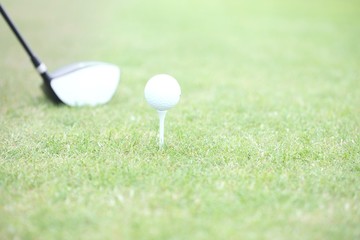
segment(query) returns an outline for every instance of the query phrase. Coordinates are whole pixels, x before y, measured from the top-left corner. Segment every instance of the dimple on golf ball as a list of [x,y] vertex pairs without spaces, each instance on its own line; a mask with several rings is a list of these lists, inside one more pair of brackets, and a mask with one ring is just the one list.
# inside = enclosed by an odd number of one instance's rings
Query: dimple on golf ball
[[149,104],[149,105],[159,111],[165,111],[175,106],[180,100],[181,90],[180,86],[175,78],[169,75],[165,74],[160,74],[154,76],[148,80],[144,90],[145,98]]

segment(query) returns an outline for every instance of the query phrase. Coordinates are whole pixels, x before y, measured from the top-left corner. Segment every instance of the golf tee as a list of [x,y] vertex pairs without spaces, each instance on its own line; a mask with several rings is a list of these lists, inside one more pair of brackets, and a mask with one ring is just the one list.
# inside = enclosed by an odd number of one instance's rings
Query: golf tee
[[165,118],[167,111],[158,111],[159,119],[159,144],[160,148],[162,148],[164,144],[164,126]]

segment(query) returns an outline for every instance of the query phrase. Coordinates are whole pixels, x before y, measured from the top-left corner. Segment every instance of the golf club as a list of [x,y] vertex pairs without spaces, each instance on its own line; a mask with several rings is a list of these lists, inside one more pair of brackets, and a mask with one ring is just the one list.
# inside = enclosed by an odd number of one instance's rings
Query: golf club
[[47,67],[32,51],[21,35],[0,3],[0,11],[5,20],[25,50],[34,66],[43,79],[43,83],[42,88],[46,96],[55,103],[62,103],[71,106],[94,106],[107,103],[113,96],[117,88],[120,77],[120,69],[115,65],[102,62],[81,62],[72,64],[59,69],[51,73],[47,73]]

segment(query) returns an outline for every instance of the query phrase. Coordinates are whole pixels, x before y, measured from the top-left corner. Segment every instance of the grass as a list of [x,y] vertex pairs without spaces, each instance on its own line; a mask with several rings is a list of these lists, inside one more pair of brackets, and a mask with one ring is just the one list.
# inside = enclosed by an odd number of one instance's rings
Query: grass
[[[5,6],[29,42],[51,69],[73,62],[93,59],[115,63],[122,68],[121,83],[115,96],[106,106],[75,108],[53,105],[43,95],[38,86],[41,82],[25,55],[4,23],[0,21],[1,44],[0,85],[0,239],[358,239],[360,235],[360,133],[360,2],[353,0],[320,0],[311,2],[278,0],[236,1],[106,1],[102,3],[66,0],[55,3],[36,0],[29,5],[15,1],[5,1]],[[179,79],[183,92],[180,104],[168,113],[166,122],[165,149],[160,152],[157,145],[157,114],[145,103],[143,89],[149,77],[165,71]]]

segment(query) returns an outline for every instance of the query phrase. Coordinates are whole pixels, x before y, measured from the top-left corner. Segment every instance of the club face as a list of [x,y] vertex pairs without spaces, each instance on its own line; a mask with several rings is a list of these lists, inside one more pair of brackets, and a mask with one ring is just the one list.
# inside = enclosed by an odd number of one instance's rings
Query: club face
[[54,72],[51,76],[50,87],[59,99],[64,103],[70,106],[94,106],[107,103],[112,97],[116,91],[119,82],[120,74],[120,69],[116,66],[108,63],[90,62],[84,62],[67,66]]

